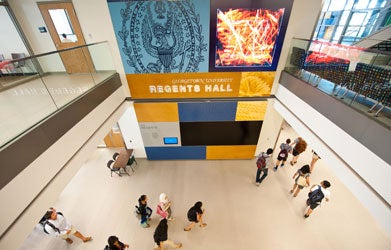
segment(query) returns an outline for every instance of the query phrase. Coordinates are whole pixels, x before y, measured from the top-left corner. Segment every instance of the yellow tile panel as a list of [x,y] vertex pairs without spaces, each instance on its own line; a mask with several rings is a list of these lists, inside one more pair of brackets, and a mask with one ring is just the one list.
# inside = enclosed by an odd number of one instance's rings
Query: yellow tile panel
[[234,146],[207,146],[206,151],[206,159],[253,159],[256,148],[256,145],[236,145]]
[[177,103],[134,103],[134,106],[138,121],[139,122],[175,122],[179,121],[178,108],[178,107]]
[[267,105],[267,101],[252,101],[248,102],[238,102],[235,121],[249,121],[264,120],[264,118],[266,111]]

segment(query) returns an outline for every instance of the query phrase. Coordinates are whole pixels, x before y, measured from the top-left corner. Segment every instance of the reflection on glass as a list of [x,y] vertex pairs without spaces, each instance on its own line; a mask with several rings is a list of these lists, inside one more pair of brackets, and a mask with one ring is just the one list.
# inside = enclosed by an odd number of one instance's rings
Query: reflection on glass
[[49,12],[50,15],[58,35],[59,35],[60,40],[64,43],[73,42],[77,42],[77,38],[74,33],[73,30],[72,26],[69,20],[69,18],[66,9],[50,9]]

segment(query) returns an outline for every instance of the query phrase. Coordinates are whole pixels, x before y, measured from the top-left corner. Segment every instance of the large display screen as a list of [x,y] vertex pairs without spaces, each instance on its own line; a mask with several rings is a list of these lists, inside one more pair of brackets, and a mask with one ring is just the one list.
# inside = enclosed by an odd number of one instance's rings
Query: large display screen
[[273,61],[276,42],[281,26],[282,18],[284,14],[284,7],[275,11],[261,8],[262,9],[229,9],[227,10],[217,9],[217,18],[215,60],[215,64],[216,68],[225,67],[270,67]]
[[223,122],[180,122],[181,146],[217,145],[256,145],[258,142],[259,135],[262,125],[262,121],[227,121]]

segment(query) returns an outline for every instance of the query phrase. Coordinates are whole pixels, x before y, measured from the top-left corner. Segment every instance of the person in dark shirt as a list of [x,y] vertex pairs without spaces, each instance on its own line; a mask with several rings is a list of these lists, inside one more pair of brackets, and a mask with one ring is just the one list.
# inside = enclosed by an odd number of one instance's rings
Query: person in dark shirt
[[108,239],[108,244],[105,248],[105,250],[126,250],[124,249],[129,248],[129,245],[127,244],[125,244],[119,241],[118,237],[114,236],[110,236]]
[[188,220],[192,223],[183,229],[185,230],[183,231],[189,231],[193,228],[195,224],[199,222],[200,223],[200,227],[204,227],[208,224],[202,222],[202,217],[204,214],[204,209],[202,208],[202,204],[203,205],[201,201],[197,201],[194,206],[190,208],[187,214],[188,218]]
[[165,218],[163,218],[159,223],[156,229],[155,230],[153,237],[156,244],[155,249],[163,250],[164,248],[164,244],[167,244],[174,248],[178,248],[182,247],[182,244],[180,243],[176,243],[168,238],[168,230],[167,219]]
[[148,221],[150,217],[152,214],[152,209],[147,206],[147,200],[148,200],[146,195],[140,195],[142,196],[138,199],[139,205],[139,207],[138,207],[141,217],[141,222],[140,222],[142,227],[147,228],[151,226],[148,223]]

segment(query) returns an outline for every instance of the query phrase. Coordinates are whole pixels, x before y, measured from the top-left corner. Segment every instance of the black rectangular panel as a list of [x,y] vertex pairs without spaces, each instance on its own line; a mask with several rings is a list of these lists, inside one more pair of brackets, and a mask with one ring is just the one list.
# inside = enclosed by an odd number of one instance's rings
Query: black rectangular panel
[[216,145],[256,145],[258,141],[259,136],[262,125],[262,121],[227,121],[223,122],[180,122],[180,129],[182,146]]

